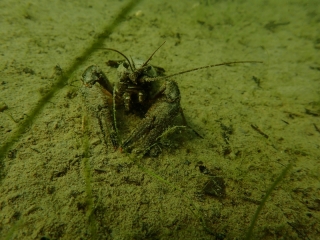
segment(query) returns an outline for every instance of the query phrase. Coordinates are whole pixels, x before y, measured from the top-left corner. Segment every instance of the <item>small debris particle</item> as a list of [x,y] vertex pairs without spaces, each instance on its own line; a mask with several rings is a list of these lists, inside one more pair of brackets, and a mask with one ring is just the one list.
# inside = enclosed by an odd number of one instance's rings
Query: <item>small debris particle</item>
[[53,79],[58,77],[62,75],[63,74],[63,70],[58,63],[53,69],[53,73],[50,78]]
[[266,138],[267,138],[268,140],[269,136],[263,132],[255,125],[251,124],[251,127],[256,131]]
[[94,170],[98,173],[105,173],[108,172],[104,169],[99,169],[95,168]]
[[312,116],[316,117],[320,116],[320,114],[312,111],[308,109],[305,109],[305,113]]
[[228,143],[229,145],[229,139],[230,135],[232,135],[234,131],[232,126],[227,126],[221,123],[220,122],[220,126],[222,130],[222,133],[221,134],[227,145]]
[[252,76],[252,80],[256,83],[259,88],[261,88],[261,80],[258,78],[254,76]]
[[73,90],[69,90],[66,95],[66,96],[68,99],[72,99],[77,96],[77,92]]
[[33,75],[34,74],[35,74],[34,70],[30,69],[32,68],[25,67],[23,70],[24,73]]
[[275,32],[276,28],[278,28],[280,26],[288,25],[291,23],[289,22],[281,22],[277,23],[274,21],[270,21],[266,24],[265,24],[264,28],[272,32]]
[[6,103],[2,102],[0,102],[0,112],[2,112],[7,109],[8,109],[8,105],[7,107]]
[[224,178],[218,177],[211,177],[211,179],[206,182],[203,190],[205,194],[211,196],[221,198],[225,197],[226,193],[225,192],[225,183],[223,179]]

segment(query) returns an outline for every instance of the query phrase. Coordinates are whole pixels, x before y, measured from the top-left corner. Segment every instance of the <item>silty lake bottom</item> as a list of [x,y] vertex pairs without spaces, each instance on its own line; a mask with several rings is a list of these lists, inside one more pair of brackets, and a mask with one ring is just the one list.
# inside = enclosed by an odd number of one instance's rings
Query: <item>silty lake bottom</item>
[[[257,209],[262,206],[251,235],[251,239],[317,239],[320,231],[319,151],[320,135],[320,62],[319,9],[317,1],[186,1],[182,3],[170,1],[141,1],[128,12],[110,34],[102,34],[105,28],[115,20],[128,1],[55,1],[48,3],[38,1],[13,3],[5,0],[0,3],[1,28],[0,41],[0,143],[1,147],[0,236],[5,239],[236,239],[245,239]],[[201,66],[233,61],[264,61],[260,64],[239,64],[210,68],[172,77],[178,84],[181,96],[181,104],[187,123],[203,137],[201,138],[188,128],[180,128],[159,140],[160,154],[155,157],[147,155],[143,158],[106,147],[95,119],[86,109],[80,90],[83,86],[80,77],[88,66],[97,64],[113,84],[118,81],[117,70],[106,65],[107,60],[123,60],[116,52],[97,49],[83,58],[83,53],[96,41],[103,40],[102,47],[117,49],[127,56],[146,60],[164,41],[165,43],[154,55],[149,64],[164,68],[167,75]],[[125,113],[122,106],[117,106],[116,113],[119,138],[124,140],[141,121],[141,116]],[[70,72],[71,66],[77,66],[58,89],[54,85]],[[171,121],[175,126],[183,126],[182,118],[178,116]],[[39,106],[43,106],[33,119],[25,124]],[[271,192],[270,188],[280,176],[283,177]],[[290,163],[292,167],[282,176],[282,172]]]

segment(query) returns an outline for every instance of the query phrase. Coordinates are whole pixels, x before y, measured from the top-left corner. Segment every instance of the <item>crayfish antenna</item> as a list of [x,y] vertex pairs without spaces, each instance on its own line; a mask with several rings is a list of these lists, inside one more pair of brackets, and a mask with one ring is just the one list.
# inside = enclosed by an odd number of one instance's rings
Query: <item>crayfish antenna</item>
[[155,53],[163,46],[166,41],[164,41],[151,55],[144,64],[143,64],[141,68],[143,68],[145,65],[146,67],[146,65],[152,58]]
[[144,81],[148,82],[152,82],[153,81],[166,79],[171,77],[195,71],[207,68],[215,67],[219,66],[235,64],[244,63],[264,63],[261,61],[236,61],[232,62],[226,62],[218,64],[209,65],[195,68],[183,71],[173,74],[166,76],[150,78],[144,78]]
[[129,59],[127,58],[129,57],[127,57],[121,52],[115,49],[109,48],[100,48],[98,49],[103,49],[112,51],[116,52],[125,58],[129,65],[131,70],[133,71],[131,72],[134,72],[134,68],[133,68],[131,63]]

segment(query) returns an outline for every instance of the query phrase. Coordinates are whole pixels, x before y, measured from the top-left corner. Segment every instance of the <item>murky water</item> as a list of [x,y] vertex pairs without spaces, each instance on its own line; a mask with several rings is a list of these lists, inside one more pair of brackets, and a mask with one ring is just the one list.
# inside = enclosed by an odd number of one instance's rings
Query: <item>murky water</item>
[[[0,6],[1,25],[0,48],[0,141],[1,147],[0,236],[5,239],[85,239],[244,239],[254,215],[273,183],[289,163],[293,165],[268,198],[257,219],[251,239],[316,239],[320,230],[319,157],[320,122],[319,73],[319,22],[320,10],[316,1],[186,1],[181,2],[167,1],[141,1],[128,12],[120,23],[114,26],[111,33],[103,31],[114,22],[120,11],[129,2],[123,1],[56,1],[45,3],[41,1],[23,2],[1,1]],[[94,64],[100,66],[112,83],[118,82],[117,71],[105,65],[108,60],[121,60],[120,54],[96,48],[105,47],[117,49],[128,56],[146,59],[165,41],[166,42],[153,57],[150,64],[164,68],[167,75],[201,66],[233,61],[263,61],[262,64],[240,64],[210,68],[176,76],[171,79],[177,82],[181,93],[181,105],[188,125],[202,136],[202,138],[188,128],[181,128],[164,138],[159,139],[158,146],[161,152],[157,157],[138,158],[134,155],[108,149],[101,139],[100,128],[94,126],[95,117],[87,113],[79,90],[82,86],[81,75],[87,67]],[[120,105],[117,110],[117,123],[123,140],[142,120],[133,114],[126,114]],[[172,121],[177,126],[183,125],[183,119],[179,116]]]

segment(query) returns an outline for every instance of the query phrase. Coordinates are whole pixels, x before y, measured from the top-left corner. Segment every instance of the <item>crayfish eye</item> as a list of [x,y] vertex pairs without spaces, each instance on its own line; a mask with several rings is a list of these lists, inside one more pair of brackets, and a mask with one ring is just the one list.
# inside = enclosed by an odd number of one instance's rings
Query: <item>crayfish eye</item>
[[148,75],[148,72],[152,69],[151,66],[146,66],[143,71],[144,74]]
[[129,65],[126,61],[125,63],[124,61],[123,66],[124,67],[127,69],[128,69]]
[[147,66],[146,70],[147,72],[151,70],[153,68],[151,66]]

